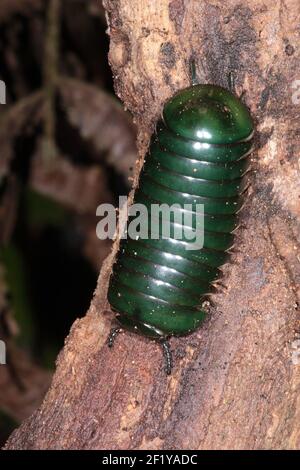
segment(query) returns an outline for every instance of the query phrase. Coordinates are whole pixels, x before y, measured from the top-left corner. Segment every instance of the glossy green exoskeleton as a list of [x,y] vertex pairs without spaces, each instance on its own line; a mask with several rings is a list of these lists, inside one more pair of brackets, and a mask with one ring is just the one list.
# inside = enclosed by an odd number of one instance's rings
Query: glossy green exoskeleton
[[[242,204],[242,197],[246,184],[244,176],[248,168],[248,156],[252,148],[253,123],[247,107],[231,92],[219,86],[198,84],[180,91],[165,104],[161,119],[156,126],[140,177],[138,188],[135,193],[134,202],[143,204],[150,208],[151,204],[204,204],[204,248],[197,250],[186,250],[189,240],[164,239],[159,228],[160,239],[122,240],[109,286],[108,299],[121,327],[162,341],[167,363],[167,374],[171,369],[171,358],[167,338],[173,335],[186,335],[199,327],[206,314],[200,307],[206,295],[210,293],[220,273],[219,268],[226,260],[234,238],[233,232],[237,226],[237,214]],[[111,346],[118,329],[112,330],[109,342]]]

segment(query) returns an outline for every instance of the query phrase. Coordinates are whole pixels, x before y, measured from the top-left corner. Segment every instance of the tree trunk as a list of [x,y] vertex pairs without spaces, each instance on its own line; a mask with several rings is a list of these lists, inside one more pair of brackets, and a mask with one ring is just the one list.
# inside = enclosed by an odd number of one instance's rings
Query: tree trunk
[[171,339],[175,368],[168,378],[163,371],[161,350],[158,344],[133,334],[124,333],[118,337],[112,351],[105,344],[112,318],[106,298],[108,281],[118,242],[104,264],[90,309],[85,317],[75,322],[57,361],[57,368],[52,385],[40,409],[13,434],[6,445],[10,449],[75,449],[274,449],[300,448],[300,355],[298,295],[300,269],[297,254],[299,246],[299,170],[298,163],[300,94],[292,87],[297,87],[299,56],[297,29],[299,14],[299,1],[245,0],[224,2],[220,0],[104,0],[108,21],[108,31],[111,40],[109,58],[113,70],[116,92],[133,115],[138,127],[139,169],[155,122],[166,99],[189,83],[189,60],[195,58],[199,81],[227,86],[227,77],[230,71],[235,74],[237,93],[245,92],[244,99],[257,121],[257,149],[253,155],[252,185],[243,210],[232,262],[224,268],[224,289],[214,296],[208,319],[200,330],[189,336]]

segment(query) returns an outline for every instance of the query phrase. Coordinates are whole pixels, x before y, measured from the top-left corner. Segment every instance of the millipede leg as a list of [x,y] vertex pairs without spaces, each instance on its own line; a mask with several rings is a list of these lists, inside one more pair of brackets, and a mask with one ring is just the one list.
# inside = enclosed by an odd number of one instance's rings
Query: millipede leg
[[172,354],[170,349],[170,345],[168,341],[164,339],[161,343],[162,345],[163,353],[165,361],[165,370],[167,375],[169,375],[171,374],[172,366]]
[[107,340],[108,347],[110,347],[110,349],[113,345],[116,337],[121,330],[121,328],[117,327],[113,327],[110,332],[108,337]]

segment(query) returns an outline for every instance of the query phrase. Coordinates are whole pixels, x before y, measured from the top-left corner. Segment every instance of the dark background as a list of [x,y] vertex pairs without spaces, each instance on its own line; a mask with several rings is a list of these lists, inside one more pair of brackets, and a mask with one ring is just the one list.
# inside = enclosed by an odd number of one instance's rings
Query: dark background
[[114,95],[112,77],[107,58],[109,41],[101,2],[97,0],[27,0],[19,1],[1,0],[0,13],[0,79],[6,83],[6,104],[0,106],[0,339],[5,341],[7,349],[7,365],[0,365],[0,444],[3,444],[12,429],[36,409],[48,388],[55,365],[55,359],[74,320],[84,315],[89,306],[102,262],[110,250],[111,242],[98,240],[95,231],[97,222],[96,207],[105,201],[118,205],[118,195],[127,194],[135,158],[135,130],[130,119]]

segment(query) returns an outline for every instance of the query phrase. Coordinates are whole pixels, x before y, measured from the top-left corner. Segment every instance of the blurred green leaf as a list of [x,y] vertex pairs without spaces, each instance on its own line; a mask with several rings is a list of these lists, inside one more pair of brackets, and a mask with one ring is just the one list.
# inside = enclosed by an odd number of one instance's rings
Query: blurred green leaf
[[47,225],[58,226],[62,226],[66,224],[68,220],[69,216],[69,211],[60,204],[54,200],[35,191],[30,189],[26,189],[25,194],[25,200],[26,214],[27,222],[29,226],[40,227]]
[[34,336],[34,330],[33,313],[29,295],[29,290],[27,280],[25,263],[21,252],[13,243],[0,247],[0,262],[3,264],[5,273],[5,278],[11,298],[11,306],[16,320],[22,334],[20,342],[28,347],[31,343]]

